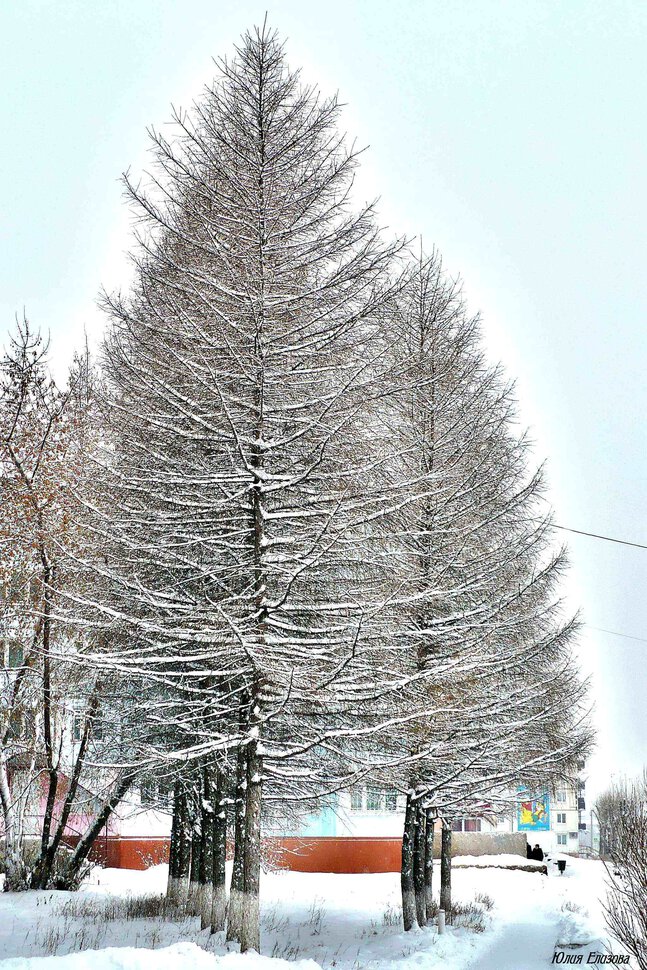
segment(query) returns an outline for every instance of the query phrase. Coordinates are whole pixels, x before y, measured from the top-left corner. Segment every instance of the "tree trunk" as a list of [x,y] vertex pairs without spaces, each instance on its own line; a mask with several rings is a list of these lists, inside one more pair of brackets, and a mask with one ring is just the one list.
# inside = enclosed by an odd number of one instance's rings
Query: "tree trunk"
[[415,831],[415,805],[412,799],[412,792],[408,792],[407,796],[402,845],[401,870],[401,885],[403,920],[405,932],[411,930],[416,922],[415,890],[414,881],[414,853]]
[[[241,933],[241,953],[253,949],[260,953],[260,922],[259,899],[260,877],[260,852],[262,785],[261,775],[262,767],[262,759],[258,752],[258,737],[253,735],[248,745],[247,760],[246,816],[244,848],[244,884]],[[252,733],[259,728],[254,724],[257,708],[255,708],[252,724]]]
[[425,828],[426,814],[419,799],[415,806],[414,856],[413,865],[413,874],[415,897],[416,915],[418,924],[421,928],[427,924],[425,889]]
[[213,886],[213,853],[214,831],[214,801],[216,794],[211,781],[210,769],[203,768],[203,791],[201,827],[203,834],[203,839],[199,877],[200,887],[200,907],[201,929],[205,929],[211,925]]
[[242,906],[244,887],[244,852],[245,830],[245,796],[247,755],[246,748],[241,745],[238,750],[234,815],[234,849],[233,866],[231,878],[226,941],[240,941],[242,920]]
[[48,787],[41,832],[41,859],[45,858],[49,844],[50,834],[58,788],[59,776],[57,767],[54,763],[54,743],[52,725],[53,718],[52,701],[50,640],[51,626],[51,600],[50,583],[52,578],[51,569],[45,549],[41,546],[40,553],[43,569],[42,581],[43,589],[43,613],[42,636],[43,665],[42,698],[43,733],[48,777]]
[[180,802],[181,798],[179,781],[176,781],[174,788],[173,799],[173,809],[171,835],[169,853],[169,867],[166,897],[169,904],[176,906],[179,900],[179,860],[180,840],[179,821]]
[[[48,845],[42,845],[40,858],[34,869],[31,882],[31,888],[38,889],[45,889],[50,886],[57,851],[62,841],[65,831],[74,803],[79,786],[81,775],[85,762],[86,751],[89,744],[91,728],[98,709],[101,683],[97,682],[94,687],[87,706],[85,722],[78,751],[58,822],[53,836]],[[47,829],[49,833],[49,824]]]
[[191,852],[190,826],[186,791],[183,786],[179,802],[179,820],[178,827],[179,831],[178,862],[178,905],[186,908],[188,898]]
[[213,827],[212,888],[212,905],[210,917],[212,934],[225,929],[227,908],[226,889],[226,850],[227,828],[226,793],[226,779],[224,773],[218,771],[215,795],[215,809]]
[[443,820],[442,826],[441,843],[441,874],[440,897],[440,908],[444,910],[446,915],[446,921],[449,925],[452,921],[451,910],[451,861],[452,833],[451,826]]
[[5,832],[4,837],[4,851],[5,891],[17,892],[26,890],[29,886],[28,875],[24,861],[21,835],[12,794],[9,787],[8,772],[3,754],[0,764],[0,801],[2,805]]
[[431,810],[427,808],[426,813],[425,846],[425,873],[424,877],[425,885],[425,901],[427,924],[431,923],[433,916],[433,865],[434,831],[435,825]]
[[127,774],[121,780],[110,797],[77,844],[71,858],[60,876],[56,881],[56,889],[77,890],[83,867],[100,832],[107,823],[110,816],[130,787],[135,779],[135,774]]
[[195,916],[200,915],[200,884],[199,877],[203,844],[203,835],[201,825],[201,811],[199,807],[200,800],[200,785],[193,792],[194,796],[191,800],[190,811],[190,830],[191,858],[189,874],[189,885],[187,903],[187,912]]

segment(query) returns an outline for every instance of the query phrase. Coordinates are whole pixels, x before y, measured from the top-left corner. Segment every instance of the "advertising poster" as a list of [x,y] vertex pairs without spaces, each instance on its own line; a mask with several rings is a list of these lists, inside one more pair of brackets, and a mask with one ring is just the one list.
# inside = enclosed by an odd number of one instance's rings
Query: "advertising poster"
[[531,832],[548,831],[550,828],[550,807],[548,794],[544,794],[538,797],[525,799],[521,801],[518,807],[518,830]]

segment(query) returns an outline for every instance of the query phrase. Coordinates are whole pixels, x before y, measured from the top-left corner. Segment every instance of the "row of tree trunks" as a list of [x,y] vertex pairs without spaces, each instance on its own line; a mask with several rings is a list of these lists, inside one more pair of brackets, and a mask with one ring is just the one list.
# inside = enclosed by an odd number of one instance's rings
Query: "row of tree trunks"
[[227,905],[226,866],[228,814],[227,779],[223,772],[203,768],[200,787],[190,795],[189,788],[179,781],[175,785],[169,860],[167,898],[172,905],[185,908],[188,913],[200,917],[202,929],[210,927],[212,933],[226,931],[226,940],[240,942],[242,951],[253,949],[260,951],[259,895],[261,851],[262,763],[257,741],[254,737],[247,747],[241,747],[238,753],[234,813],[234,855],[229,904]]
[[[401,870],[401,889],[404,930],[409,931],[416,925],[421,927],[430,924],[434,916],[433,888],[433,857],[435,822],[434,815],[431,809],[423,807],[422,800],[411,790],[407,796],[402,845]],[[445,911],[447,922],[451,922],[451,859],[452,833],[450,823],[443,821],[441,833],[441,859],[440,908]]]

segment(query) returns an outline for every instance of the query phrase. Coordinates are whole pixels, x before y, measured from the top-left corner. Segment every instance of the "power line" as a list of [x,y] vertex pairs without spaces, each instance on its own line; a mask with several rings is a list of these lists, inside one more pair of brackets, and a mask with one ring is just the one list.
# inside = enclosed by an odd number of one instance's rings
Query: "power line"
[[615,543],[642,549],[647,549],[647,544],[643,544],[592,533],[558,525],[553,523],[550,527],[577,534]]
[[583,625],[589,629],[619,637],[645,643],[647,643],[647,638],[638,637],[625,634],[593,626],[587,623]]
[[[553,523],[551,527],[558,529],[585,536],[628,546],[636,548],[647,549],[647,545],[597,534],[562,526]],[[622,638],[632,640],[638,642],[647,643],[647,638],[634,636],[603,628],[599,628],[586,623],[584,625],[589,629]]]

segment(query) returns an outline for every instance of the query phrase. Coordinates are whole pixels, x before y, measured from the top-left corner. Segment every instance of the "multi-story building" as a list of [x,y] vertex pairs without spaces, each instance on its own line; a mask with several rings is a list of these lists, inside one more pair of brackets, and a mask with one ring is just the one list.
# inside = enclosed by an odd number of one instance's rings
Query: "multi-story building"
[[560,782],[552,793],[548,792],[525,799],[520,789],[520,803],[511,819],[500,823],[499,830],[505,825],[511,825],[513,831],[526,832],[529,843],[538,843],[546,853],[589,854],[595,849],[591,842],[591,816],[586,810],[585,785],[585,762],[580,762],[578,766],[578,777],[570,784]]

